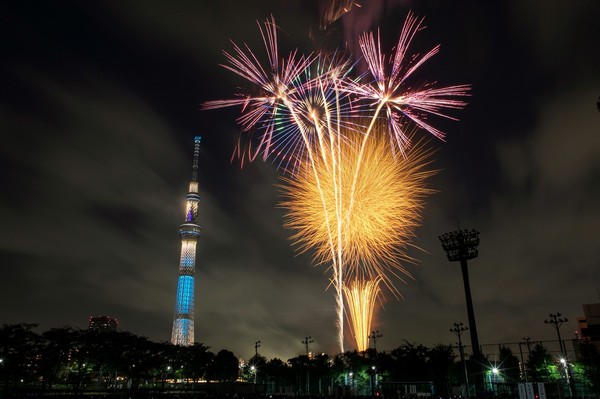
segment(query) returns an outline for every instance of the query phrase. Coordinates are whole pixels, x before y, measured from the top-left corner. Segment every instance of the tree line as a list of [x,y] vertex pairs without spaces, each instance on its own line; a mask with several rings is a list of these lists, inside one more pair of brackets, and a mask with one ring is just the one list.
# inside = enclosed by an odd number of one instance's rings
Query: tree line
[[[35,324],[4,324],[0,329],[0,384],[4,391],[101,390],[187,389],[193,391],[206,384],[244,382],[263,387],[263,391],[318,395],[375,395],[395,383],[415,384],[428,381],[430,393],[439,396],[451,396],[454,387],[464,385],[466,380],[508,384],[526,381],[547,382],[575,381],[586,386],[589,392],[599,393],[598,352],[593,345],[583,342],[576,359],[570,359],[567,368],[552,356],[541,343],[534,344],[523,365],[508,347],[500,346],[494,363],[485,358],[479,362],[467,358],[463,364],[455,354],[455,348],[450,345],[438,344],[431,347],[405,341],[395,349],[383,352],[370,349],[363,352],[349,351],[331,357],[327,354],[302,355],[286,360],[275,358],[269,360],[258,353],[247,361],[242,361],[231,351],[223,349],[215,353],[206,345],[199,343],[186,347],[176,346],[166,342],[154,342],[126,331],[101,332],[70,327],[54,328],[37,334]],[[395,395],[399,388],[395,385]]]

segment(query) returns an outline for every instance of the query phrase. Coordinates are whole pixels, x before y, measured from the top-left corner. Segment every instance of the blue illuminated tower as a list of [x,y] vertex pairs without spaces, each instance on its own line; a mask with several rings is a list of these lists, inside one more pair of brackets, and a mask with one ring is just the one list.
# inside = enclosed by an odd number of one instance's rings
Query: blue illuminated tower
[[201,137],[197,136],[194,140],[194,155],[192,179],[189,185],[189,191],[186,197],[186,204],[185,219],[184,223],[180,225],[179,232],[181,239],[181,253],[180,258],[175,309],[171,340],[171,344],[186,346],[193,345],[194,341],[194,282],[196,251],[197,242],[201,231],[201,227],[198,223],[198,207],[199,201],[197,173],[198,169],[199,149]]

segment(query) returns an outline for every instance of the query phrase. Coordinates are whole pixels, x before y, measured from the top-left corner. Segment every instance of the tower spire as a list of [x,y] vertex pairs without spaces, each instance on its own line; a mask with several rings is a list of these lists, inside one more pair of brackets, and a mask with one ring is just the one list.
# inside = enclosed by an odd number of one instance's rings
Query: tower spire
[[202,228],[198,223],[198,206],[200,198],[198,192],[198,169],[200,136],[196,136],[194,140],[194,157],[192,173],[192,178],[186,198],[185,221],[180,225],[179,230],[181,241],[181,249],[174,318],[172,330],[171,343],[175,345],[189,346],[194,344],[194,280],[197,242]]
[[199,155],[200,150],[198,149],[200,148],[201,136],[196,136],[194,139],[194,155],[193,166],[192,181],[197,183],[198,182],[197,178]]

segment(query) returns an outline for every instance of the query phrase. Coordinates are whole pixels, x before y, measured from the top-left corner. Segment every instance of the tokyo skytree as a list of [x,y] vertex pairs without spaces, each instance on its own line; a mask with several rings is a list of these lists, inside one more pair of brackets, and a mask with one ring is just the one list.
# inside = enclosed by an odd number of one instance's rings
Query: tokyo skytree
[[202,228],[198,223],[198,206],[200,198],[198,192],[198,169],[199,149],[201,137],[197,135],[194,140],[194,155],[192,179],[189,185],[189,191],[186,197],[185,222],[179,226],[179,232],[181,239],[181,250],[174,317],[171,339],[171,343],[175,345],[189,346],[194,344],[194,280],[197,242]]

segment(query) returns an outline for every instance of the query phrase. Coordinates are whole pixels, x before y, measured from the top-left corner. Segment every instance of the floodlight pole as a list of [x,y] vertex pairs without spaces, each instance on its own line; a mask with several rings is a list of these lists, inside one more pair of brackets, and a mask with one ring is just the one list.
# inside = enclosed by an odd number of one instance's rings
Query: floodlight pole
[[478,338],[474,312],[468,273],[468,269],[467,260],[478,257],[479,232],[473,229],[471,230],[462,230],[446,233],[439,236],[443,249],[447,252],[447,257],[450,262],[460,261],[463,280],[468,315],[469,327],[473,356],[477,362],[482,362],[481,353]]

